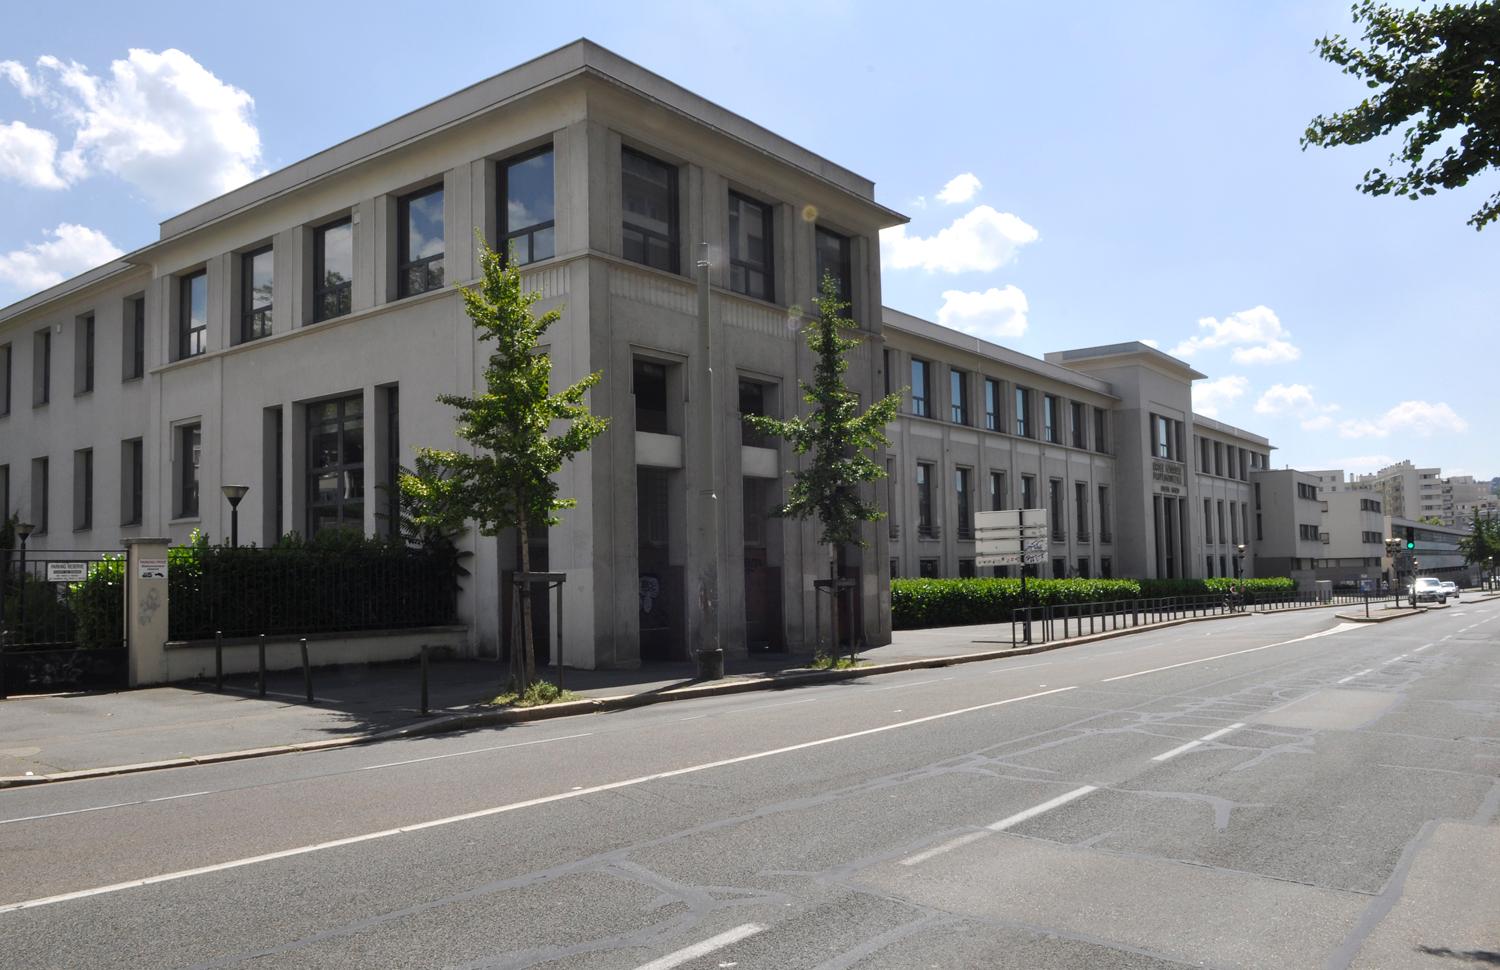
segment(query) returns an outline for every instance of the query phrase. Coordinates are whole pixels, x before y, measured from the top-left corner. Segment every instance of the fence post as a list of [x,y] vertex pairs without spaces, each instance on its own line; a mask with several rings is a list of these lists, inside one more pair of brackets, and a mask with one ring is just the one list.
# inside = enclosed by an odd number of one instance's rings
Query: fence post
[[300,638],[300,650],[306,702],[312,705],[314,701],[311,670],[309,660],[307,638]]
[[420,650],[420,713],[425,716],[429,713],[429,645],[423,644]]
[[258,642],[258,667],[257,692],[259,697],[266,697],[266,634],[260,634]]
[[169,635],[168,538],[131,538],[126,540],[126,575],[124,605],[124,620],[128,649],[129,685],[135,686],[165,682],[170,679],[165,648]]
[[215,635],[215,690],[219,692],[223,691],[223,635],[221,630],[216,630]]

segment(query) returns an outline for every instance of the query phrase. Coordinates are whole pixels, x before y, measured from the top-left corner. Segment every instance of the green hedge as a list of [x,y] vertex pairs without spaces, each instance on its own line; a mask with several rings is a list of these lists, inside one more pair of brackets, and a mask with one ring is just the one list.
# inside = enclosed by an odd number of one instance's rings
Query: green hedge
[[[967,625],[1010,621],[1012,609],[1022,605],[1020,579],[996,578],[971,579],[896,579],[891,582],[893,627],[898,629]],[[1045,605],[1129,600],[1141,597],[1141,585],[1133,580],[1077,579],[1037,579],[1027,581],[1028,597],[1032,605]]]
[[1249,595],[1262,594],[1278,595],[1294,592],[1297,587],[1295,580],[1286,577],[1244,578],[1216,577],[1203,579],[1145,579],[1140,581],[1143,597],[1150,598],[1177,596],[1194,596],[1228,592],[1236,583]]
[[[945,579],[892,579],[892,622],[894,630],[1009,622],[1014,609],[1023,605],[1020,580],[1005,578]],[[1177,596],[1199,596],[1227,592],[1236,581],[1228,578],[1174,580],[1028,579],[1027,584],[1029,605],[1049,605],[1116,601]],[[1238,580],[1249,595],[1278,595],[1294,591],[1297,583],[1287,577]]]

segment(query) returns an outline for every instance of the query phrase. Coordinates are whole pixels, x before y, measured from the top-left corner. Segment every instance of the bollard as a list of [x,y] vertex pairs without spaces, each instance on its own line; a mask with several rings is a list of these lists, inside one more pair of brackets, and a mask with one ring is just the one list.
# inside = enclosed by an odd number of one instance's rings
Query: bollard
[[308,651],[308,642],[306,638],[300,638],[300,649],[306,702],[310,704],[314,703],[312,680]]
[[215,689],[219,692],[223,692],[223,665],[222,661],[223,639],[222,631],[216,631],[215,636]]
[[258,644],[258,674],[257,689],[258,697],[266,697],[266,634],[260,634]]
[[1370,601],[1368,592],[1365,592],[1364,597],[1364,602],[1366,618],[1369,618],[1370,614]]
[[420,713],[425,716],[429,713],[429,647],[424,644],[420,650]]

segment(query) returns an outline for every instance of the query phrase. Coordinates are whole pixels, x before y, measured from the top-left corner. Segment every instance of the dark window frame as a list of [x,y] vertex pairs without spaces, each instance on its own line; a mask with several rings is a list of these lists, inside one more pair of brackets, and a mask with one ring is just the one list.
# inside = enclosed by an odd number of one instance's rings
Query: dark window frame
[[973,489],[974,469],[967,466],[954,466],[954,486],[956,517],[956,536],[962,540],[971,540],[974,534],[973,501]]
[[[207,350],[208,273],[206,269],[201,269],[194,272],[181,275],[178,279],[179,292],[178,333],[178,359],[187,359],[203,355]],[[192,291],[194,282],[199,279],[203,280],[205,300],[205,318],[200,326],[192,326]]]
[[[669,258],[667,266],[658,266],[649,261],[626,258],[633,262],[675,274],[681,274],[681,241],[682,235],[680,205],[679,170],[678,166],[628,146],[622,146],[621,157],[622,210],[621,215],[622,239],[625,232],[632,231],[641,235],[643,240],[654,239],[665,242]],[[623,161],[624,155],[631,155],[652,165],[659,166],[667,173],[668,217],[669,232],[665,235],[657,231],[631,222],[629,210],[624,206],[624,184],[625,174]],[[649,248],[642,245],[643,253],[649,253]]]
[[272,264],[272,285],[274,289],[274,247],[270,244],[239,254],[241,279],[239,299],[239,342],[244,343],[270,336],[272,332],[274,300],[259,309],[254,306],[254,281],[253,264],[258,257],[270,255]]
[[815,229],[815,269],[817,277],[814,283],[820,297],[822,292],[822,280],[827,270],[824,261],[824,240],[833,240],[839,250],[837,256],[838,272],[830,273],[838,284],[837,298],[840,302],[851,305],[852,312],[853,286],[852,237],[818,225]]
[[[198,518],[201,513],[201,469],[202,423],[192,422],[179,425],[175,429],[178,466],[177,470],[178,490],[176,519]],[[196,449],[197,461],[193,456]]]
[[[499,160],[496,165],[497,220],[499,249],[503,262],[507,265],[511,263],[512,242],[518,240],[525,241],[526,258],[514,261],[516,266],[529,265],[556,257],[555,216],[556,191],[555,146],[550,142],[519,154]],[[552,155],[552,184],[553,218],[523,228],[512,230],[509,223],[509,193],[510,173],[511,167],[530,161],[544,155]],[[535,256],[535,236],[546,230],[553,230],[552,254],[539,257]]]
[[93,527],[93,497],[94,487],[93,448],[85,448],[74,451],[74,479],[73,532],[91,531]]
[[[319,323],[346,315],[352,311],[353,237],[353,216],[346,216],[313,228],[313,306],[312,323]],[[326,239],[329,231],[347,227],[351,230],[351,255],[350,278],[331,285],[324,282],[326,270]],[[333,305],[336,312],[325,312],[325,299],[333,297]]]
[[128,342],[130,351],[128,355],[122,353],[123,372],[122,381],[138,380],[144,378],[145,362],[145,311],[146,307],[144,293],[126,299],[126,315],[125,326],[129,328]]
[[1031,405],[1032,397],[1032,390],[1016,384],[1013,396],[1015,404],[1015,432],[1017,436],[1032,439],[1036,437]]
[[[731,291],[752,298],[774,303],[776,294],[774,230],[775,206],[738,191],[731,189],[728,193],[726,216],[728,243],[728,287]],[[738,253],[739,235],[733,228],[737,219],[736,206],[747,206],[760,210],[765,231],[762,246],[764,258],[763,266],[758,266],[744,254]],[[763,293],[751,293],[748,282],[750,273],[760,273],[765,282]],[[744,289],[736,284],[736,269],[745,273]]]
[[[912,381],[910,390],[912,406],[913,416],[931,417],[931,383],[932,362],[913,356],[911,360],[911,371]],[[921,377],[920,383],[918,379],[919,370]],[[918,395],[919,385],[922,393]]]
[[132,438],[124,441],[126,456],[122,463],[122,476],[126,490],[122,510],[122,519],[121,526],[137,526],[142,525],[144,497],[144,442],[142,438]]
[[[446,284],[445,260],[446,256],[446,217],[443,221],[444,251],[431,256],[412,258],[410,252],[410,208],[412,203],[436,195],[443,195],[445,188],[444,183],[440,181],[400,196],[397,201],[397,267],[398,299],[414,296],[443,289]],[[414,289],[410,284],[411,272],[421,270],[423,284],[421,289]],[[439,264],[436,275],[432,269],[434,263]]]
[[[358,531],[363,535],[368,477],[365,472],[370,463],[364,444],[364,436],[370,416],[365,412],[363,394],[355,393],[308,403],[303,423],[304,445],[306,452],[305,474],[306,500],[305,516],[306,536],[309,540],[316,535],[315,523],[319,510],[335,509],[337,522],[343,523],[345,508],[357,506],[359,510]],[[313,450],[316,444],[316,431],[328,424],[334,429],[338,444],[338,460],[326,465],[315,464]],[[348,462],[344,446],[347,427],[353,417],[346,408],[352,400],[359,402],[360,461]],[[333,501],[318,500],[317,481],[322,475],[338,473],[340,486]],[[360,477],[360,489],[357,499],[347,496],[348,474],[356,470]],[[316,417],[316,409],[329,404],[337,405],[336,416],[330,421]],[[341,523],[333,528],[344,528]]]
[[77,344],[81,343],[83,356],[75,365],[75,397],[92,393],[95,388],[96,350],[96,315],[92,312],[78,316],[75,333],[75,356],[80,352]]
[[[33,384],[32,403],[34,408],[50,404],[51,367],[52,359],[52,332],[50,326],[34,332],[33,343]],[[39,361],[40,367],[36,366]]]
[[920,461],[916,463],[917,508],[918,514],[918,537],[929,538],[933,536],[935,523],[932,496],[936,464],[931,462]]
[[984,377],[985,428],[990,431],[1003,431],[1003,389],[1000,381],[990,377]]
[[969,376],[967,372],[957,368],[950,368],[950,422],[962,426],[970,426],[970,417],[968,397],[969,387]]

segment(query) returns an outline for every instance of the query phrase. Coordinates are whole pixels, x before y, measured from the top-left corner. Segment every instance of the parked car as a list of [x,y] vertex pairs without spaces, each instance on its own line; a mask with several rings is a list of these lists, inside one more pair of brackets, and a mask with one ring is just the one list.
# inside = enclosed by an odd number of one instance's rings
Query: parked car
[[1451,581],[1443,581],[1442,586],[1445,593],[1456,600],[1460,600],[1460,590],[1456,583]]
[[1407,591],[1408,598],[1413,598],[1418,603],[1426,601],[1446,604],[1447,594],[1443,588],[1443,582],[1434,577],[1418,577],[1413,586],[1408,586]]

